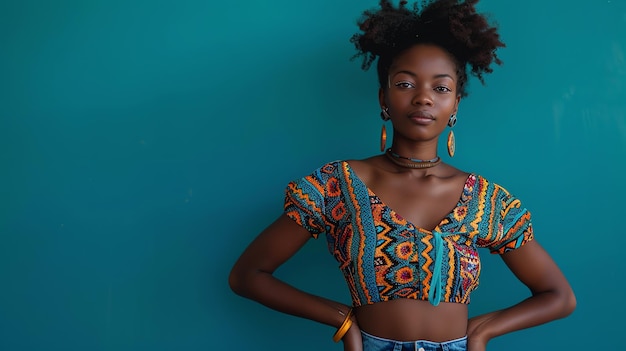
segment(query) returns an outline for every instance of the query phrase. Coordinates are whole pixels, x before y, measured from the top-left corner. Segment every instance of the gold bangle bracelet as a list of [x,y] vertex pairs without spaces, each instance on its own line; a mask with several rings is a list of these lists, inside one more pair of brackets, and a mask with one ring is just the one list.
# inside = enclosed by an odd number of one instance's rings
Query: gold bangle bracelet
[[342,324],[338,329],[333,336],[333,342],[337,342],[343,338],[343,337],[347,332],[351,326],[352,324],[351,315],[352,317],[352,309],[350,309],[347,314]]

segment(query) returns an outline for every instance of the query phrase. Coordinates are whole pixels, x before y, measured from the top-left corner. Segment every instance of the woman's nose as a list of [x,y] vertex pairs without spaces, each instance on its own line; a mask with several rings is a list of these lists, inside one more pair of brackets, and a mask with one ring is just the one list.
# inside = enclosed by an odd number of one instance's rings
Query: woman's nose
[[414,94],[412,103],[415,105],[433,105],[432,92],[430,89],[424,88],[418,88],[416,89],[415,90],[415,94]]

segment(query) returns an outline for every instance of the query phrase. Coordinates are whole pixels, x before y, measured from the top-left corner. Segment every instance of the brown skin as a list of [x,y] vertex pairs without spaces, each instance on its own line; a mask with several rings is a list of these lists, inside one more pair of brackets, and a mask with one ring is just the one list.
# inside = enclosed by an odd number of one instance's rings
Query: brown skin
[[[362,350],[361,329],[373,335],[396,340],[410,340],[425,339],[439,342],[468,336],[468,351],[484,351],[489,339],[514,331],[534,326],[567,316],[575,307],[575,297],[569,284],[555,263],[534,239],[522,247],[500,256],[516,277],[530,289],[531,297],[509,308],[468,319],[468,310],[465,304],[443,302],[436,308],[427,301],[404,299],[378,303],[355,308],[354,323],[343,338],[344,350],[357,351]],[[457,79],[455,61],[445,50],[431,45],[416,45],[398,56],[389,70],[389,85],[380,89],[379,97],[381,108],[388,107],[394,129],[393,151],[403,156],[421,159],[433,159],[437,154],[437,140],[445,129],[450,115],[457,112],[461,96],[456,92]],[[311,237],[309,233],[283,214],[259,235],[243,253],[232,269],[229,279],[230,286],[237,293],[279,311],[320,322],[336,328],[340,326],[349,307],[344,304],[303,292],[275,278],[273,272],[296,253]],[[416,226],[431,230],[454,208],[458,201],[468,174],[443,163],[428,169],[408,169],[397,166],[380,154],[364,160],[348,161],[357,175],[384,203]]]

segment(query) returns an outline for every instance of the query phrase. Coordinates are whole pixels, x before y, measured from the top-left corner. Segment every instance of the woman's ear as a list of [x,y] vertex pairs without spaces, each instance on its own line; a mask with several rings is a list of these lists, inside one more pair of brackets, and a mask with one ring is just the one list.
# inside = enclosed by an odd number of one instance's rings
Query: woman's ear
[[461,100],[461,95],[457,95],[456,99],[455,106],[453,114],[457,115],[458,113],[459,104]]
[[386,107],[388,107],[385,101],[385,93],[383,87],[379,88],[379,103],[381,107],[381,108]]

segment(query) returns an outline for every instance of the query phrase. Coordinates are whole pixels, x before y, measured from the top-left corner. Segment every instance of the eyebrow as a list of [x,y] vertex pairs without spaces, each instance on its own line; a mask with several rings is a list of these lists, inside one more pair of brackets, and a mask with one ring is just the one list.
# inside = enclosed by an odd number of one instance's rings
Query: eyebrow
[[[397,72],[393,75],[394,77],[399,74],[406,74],[415,77],[418,75],[410,71],[403,70]],[[438,74],[433,77],[434,79],[445,78],[449,78],[454,81],[455,80],[451,75],[443,73],[444,74]]]

